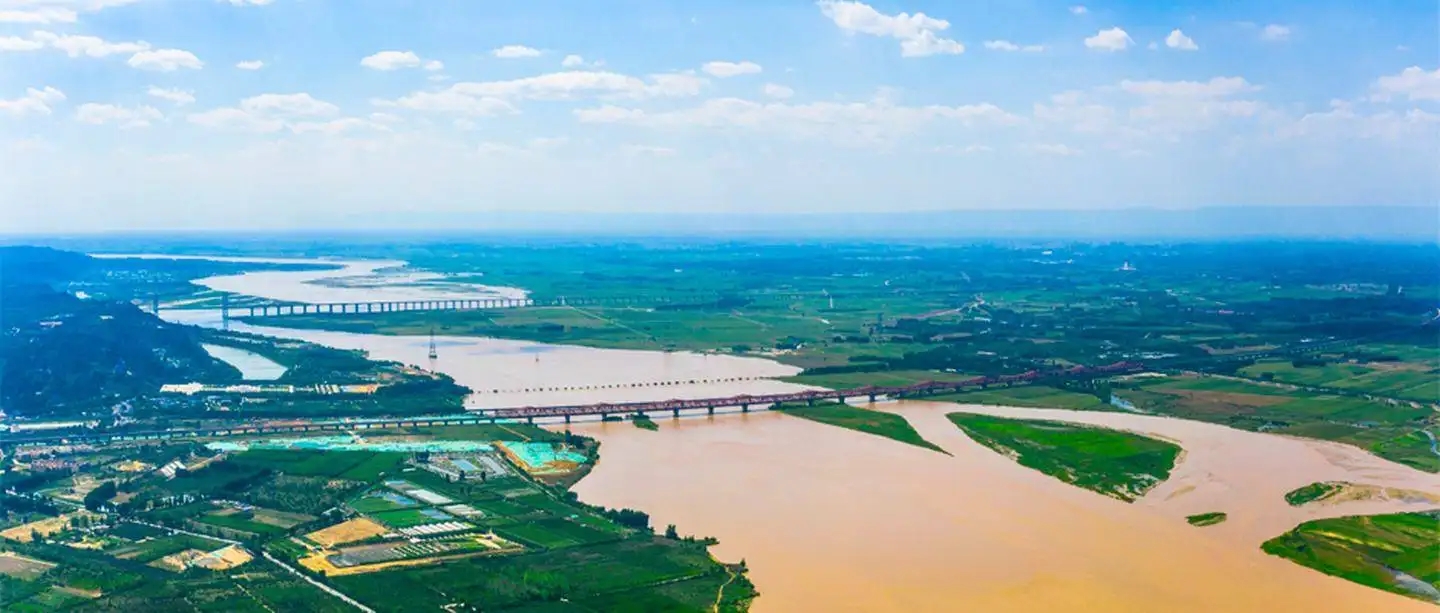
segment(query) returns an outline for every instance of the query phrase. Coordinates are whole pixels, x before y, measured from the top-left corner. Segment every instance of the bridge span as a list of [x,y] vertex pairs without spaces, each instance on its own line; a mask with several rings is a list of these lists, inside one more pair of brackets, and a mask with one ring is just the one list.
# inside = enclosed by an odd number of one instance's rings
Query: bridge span
[[464,425],[516,421],[533,422],[539,418],[560,418],[568,425],[574,417],[624,415],[670,412],[678,418],[681,411],[705,409],[710,415],[720,408],[739,407],[744,413],[754,409],[768,409],[794,403],[812,404],[824,400],[844,401],[854,398],[865,398],[873,402],[881,397],[894,399],[931,396],[997,385],[1007,386],[1046,380],[1095,378],[1141,371],[1144,365],[1136,362],[1119,362],[1094,368],[1079,366],[1063,370],[1033,371],[1012,375],[974,377],[959,381],[919,383],[907,386],[868,386],[843,390],[817,390],[765,395],[739,395],[709,398],[508,408],[481,410],[472,415],[383,419],[360,421],[328,421],[289,425],[239,425],[153,431],[109,432],[88,432],[10,437],[0,439],[0,445],[106,443],[176,439],[263,435]]

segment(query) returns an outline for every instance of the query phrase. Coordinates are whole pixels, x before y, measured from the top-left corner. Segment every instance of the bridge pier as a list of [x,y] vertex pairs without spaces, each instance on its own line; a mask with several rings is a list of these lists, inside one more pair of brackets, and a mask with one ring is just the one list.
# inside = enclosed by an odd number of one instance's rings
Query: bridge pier
[[676,408],[677,409],[672,409],[673,417],[677,420],[680,416],[680,409]]
[[749,404],[742,404],[741,406],[742,410],[742,413],[748,413],[749,411]]
[[868,395],[869,402],[873,404],[876,400],[877,399],[877,395],[873,393],[872,393]]
[[571,416],[567,414],[567,415],[564,416],[564,423],[568,426],[571,422]]

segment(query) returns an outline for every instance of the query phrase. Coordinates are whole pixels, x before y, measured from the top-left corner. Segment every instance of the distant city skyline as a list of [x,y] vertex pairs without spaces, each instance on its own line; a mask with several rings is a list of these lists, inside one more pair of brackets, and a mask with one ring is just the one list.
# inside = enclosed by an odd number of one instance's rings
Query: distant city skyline
[[486,227],[485,213],[833,214],[899,211],[1427,205],[1440,201],[1435,169],[1440,157],[1440,10],[1434,2],[1277,1],[1253,6],[1198,2],[991,0],[961,3],[934,0],[654,1],[579,3],[556,0],[461,2],[298,0],[0,0],[0,234],[209,229],[255,230]]

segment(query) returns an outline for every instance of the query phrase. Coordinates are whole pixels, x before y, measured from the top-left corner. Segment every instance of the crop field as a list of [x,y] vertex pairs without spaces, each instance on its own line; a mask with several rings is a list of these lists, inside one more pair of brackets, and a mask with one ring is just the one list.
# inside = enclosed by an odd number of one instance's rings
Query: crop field
[[117,558],[144,563],[149,563],[172,554],[191,549],[209,551],[217,548],[221,544],[212,540],[180,534],[156,538],[111,550],[109,554]]
[[514,524],[497,529],[497,532],[508,539],[547,549],[567,547],[616,540],[622,537],[618,532],[595,529],[576,522],[564,519],[548,519]]
[[369,514],[372,519],[393,529],[399,529],[440,522],[453,520],[454,518],[442,512],[427,508],[425,509],[408,509]]
[[37,578],[56,565],[52,563],[33,559],[7,552],[0,552],[0,574],[18,579],[29,580]]
[[1057,422],[1009,419],[963,413],[951,413],[946,416],[978,443],[1014,459],[1020,464],[1077,486],[1131,503],[1168,477],[1180,450],[1175,444],[1125,432]]
[[225,510],[207,513],[196,517],[195,520],[201,523],[262,536],[273,536],[286,532],[283,527],[256,521],[253,513],[228,513]]
[[366,539],[384,534],[388,531],[385,527],[371,520],[364,518],[356,518],[306,534],[306,538],[324,547],[332,547],[342,544]]
[[368,513],[397,510],[414,507],[418,505],[416,501],[396,492],[385,490],[374,490],[357,499],[351,501],[347,504],[357,512]]
[[378,452],[252,449],[231,457],[228,461],[235,464],[273,470],[296,476],[326,477],[356,481],[371,481],[385,473],[393,471],[404,461],[404,454]]
[[389,570],[357,576],[335,577],[334,581],[341,590],[383,612],[398,611],[432,610],[458,601],[481,610],[499,609],[534,600],[576,599],[632,589],[664,581],[703,576],[723,571],[712,562],[702,545],[662,539],[637,538],[589,546],[552,550],[519,556],[470,558],[435,566]]
[[1440,569],[1435,562],[1440,555],[1440,515],[1431,512],[1333,518],[1306,522],[1285,534],[1265,542],[1263,548],[1265,552],[1289,559],[1299,564],[1361,584],[1426,600],[1434,600],[1435,589],[1440,588]]
[[782,408],[784,413],[798,417],[884,437],[905,443],[944,453],[942,449],[920,436],[904,417],[894,414],[836,403],[828,403],[811,406],[787,406]]
[[1407,403],[1388,403],[1360,398],[1286,389],[1275,385],[1215,377],[1180,376],[1143,381],[1115,392],[1142,410],[1158,414],[1223,424],[1240,429],[1274,432],[1349,443],[1391,460],[1432,472],[1440,472],[1440,458],[1431,453],[1429,439],[1419,432],[1431,412],[1428,408],[1411,406]]

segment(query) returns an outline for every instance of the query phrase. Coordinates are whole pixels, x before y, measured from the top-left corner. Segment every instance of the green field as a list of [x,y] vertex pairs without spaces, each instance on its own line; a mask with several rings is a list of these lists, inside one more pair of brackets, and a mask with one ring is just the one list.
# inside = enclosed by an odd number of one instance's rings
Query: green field
[[1186,517],[1187,522],[1194,526],[1201,527],[1214,525],[1222,523],[1228,519],[1228,515],[1223,512],[1210,512],[1201,514],[1191,515]]
[[[439,566],[399,569],[331,579],[341,590],[382,612],[432,610],[457,602],[482,610],[499,610],[529,602],[597,598],[667,581],[723,574],[724,569],[713,562],[702,544],[647,537],[639,537],[613,542],[545,551],[526,555],[498,558],[472,558],[453,561]],[[706,611],[716,595],[711,583],[703,586],[709,595],[708,606],[667,610]],[[630,598],[653,598],[632,594]]]
[[329,477],[357,481],[370,481],[376,479],[382,474],[395,471],[404,460],[404,454],[383,452],[252,449],[233,456],[227,460],[238,465],[258,467],[297,476]]
[[818,422],[842,427],[888,438],[905,443],[944,453],[944,450],[921,437],[904,417],[895,414],[860,408],[838,403],[829,403],[812,406],[786,406],[781,409],[784,413]]
[[504,537],[541,548],[550,549],[610,541],[620,538],[620,533],[613,531],[605,531],[589,527],[577,522],[564,519],[548,519],[510,525],[496,531]]
[[1420,432],[1432,412],[1429,408],[1369,400],[1358,397],[1289,389],[1276,385],[1218,377],[1174,376],[1128,383],[1115,392],[1145,412],[1221,424],[1240,429],[1269,432],[1350,443],[1387,459],[1432,472],[1440,472],[1440,457],[1432,452],[1429,440]]
[[250,533],[261,536],[271,536],[282,534],[287,530],[280,527],[255,521],[247,518],[240,514],[223,515],[208,513],[195,518],[197,522]]
[[1432,403],[1440,401],[1440,379],[1433,354],[1428,360],[1412,362],[1386,362],[1366,364],[1354,363],[1333,363],[1297,366],[1292,361],[1266,361],[1242,369],[1241,374],[1248,377],[1269,379],[1273,381],[1308,386],[1349,390],[1383,396]]
[[1265,542],[1262,548],[1265,552],[1292,560],[1302,565],[1361,584],[1440,603],[1440,566],[1436,562],[1440,557],[1440,514],[1430,512],[1333,518],[1306,522],[1285,534]]
[[399,529],[451,520],[452,519],[439,519],[433,518],[417,509],[405,509],[369,514],[372,519],[391,528]]
[[971,378],[971,375],[936,371],[914,370],[885,370],[881,371],[825,374],[803,374],[781,379],[788,382],[840,390],[857,388],[867,386],[906,386],[929,381],[958,381]]
[[1008,388],[997,388],[937,396],[934,400],[968,404],[1085,410],[1115,410],[1114,408],[1094,395],[1075,392],[1044,386],[1028,385]]
[[1174,444],[1134,434],[1107,429],[1048,421],[1010,419],[963,413],[952,413],[947,416],[976,442],[1015,459],[1021,465],[1038,470],[1068,483],[1128,502],[1133,501],[1167,478],[1181,449]]

